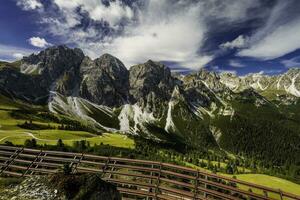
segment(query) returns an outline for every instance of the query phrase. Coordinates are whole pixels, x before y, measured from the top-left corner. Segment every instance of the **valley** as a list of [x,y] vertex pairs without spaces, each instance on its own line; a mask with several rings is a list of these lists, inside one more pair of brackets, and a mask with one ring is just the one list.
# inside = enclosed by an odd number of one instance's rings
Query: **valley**
[[57,149],[65,151],[88,152],[105,156],[112,156],[168,162],[225,175],[294,193],[299,195],[300,187],[300,122],[299,117],[300,103],[297,92],[300,88],[299,70],[293,69],[277,77],[254,75],[240,77],[201,70],[184,76],[172,73],[168,67],[161,63],[149,60],[145,63],[133,66],[128,70],[121,61],[109,54],[105,54],[94,60],[84,55],[80,49],[71,49],[65,46],[49,47],[36,55],[29,56],[14,64],[1,64],[0,73],[0,144],[15,145],[31,148]]

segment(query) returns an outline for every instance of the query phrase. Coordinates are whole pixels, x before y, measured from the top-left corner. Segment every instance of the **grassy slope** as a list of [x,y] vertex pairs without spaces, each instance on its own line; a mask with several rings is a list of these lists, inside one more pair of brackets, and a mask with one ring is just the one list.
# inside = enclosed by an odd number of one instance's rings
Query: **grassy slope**
[[237,179],[240,180],[246,181],[248,182],[257,184],[276,189],[279,189],[283,191],[295,194],[300,195],[300,185],[294,183],[280,178],[275,177],[262,174],[242,174],[240,175],[236,175]]
[[[294,183],[290,181],[280,178],[272,176],[261,174],[242,174],[238,175],[235,175],[238,181],[239,180],[245,181],[251,183],[252,183],[279,190],[297,195],[300,195],[300,185]],[[238,185],[241,189],[248,191],[250,189],[255,193],[264,195],[263,191],[261,190],[250,188],[246,186]],[[272,193],[268,193],[269,197],[273,198],[274,199],[280,199],[280,195]],[[224,174],[220,174],[224,176],[228,176],[232,177],[232,175]],[[285,198],[283,199],[287,199],[289,198]]]
[[[62,139],[65,144],[72,145],[74,141],[86,140],[90,142],[91,145],[103,143],[118,147],[133,148],[134,146],[134,141],[128,138],[123,135],[117,134],[105,134],[101,136],[82,131],[70,131],[53,129],[49,130],[42,130],[36,131],[23,129],[17,126],[19,124],[24,123],[25,120],[19,119],[14,119],[10,114],[13,110],[17,110],[27,106],[17,102],[14,102],[7,98],[0,95],[0,144],[6,141],[14,142],[12,143],[22,145],[26,139],[32,139],[34,136],[39,144],[56,144],[58,139]],[[34,124],[42,124],[47,125],[56,126],[60,125],[52,122],[44,122],[32,120]],[[34,108],[37,109],[42,109],[40,108]]]
[[16,61],[11,63],[3,61],[0,61],[0,69],[4,67],[8,67],[11,68],[18,70],[19,70],[19,68],[21,64],[21,62],[20,61]]
[[[248,173],[250,174],[242,174],[234,175],[237,179],[238,180],[240,180],[255,184],[264,186],[275,189],[279,189],[285,192],[291,193],[293,194],[300,195],[300,185],[284,179],[272,176],[261,174],[252,174]],[[182,165],[196,169],[200,171],[208,172],[212,172],[211,171],[192,164],[186,162]],[[275,199],[281,199],[278,195],[270,193],[269,196]],[[263,191],[259,190],[254,190],[256,189],[251,188],[253,192],[259,194],[263,194]],[[239,185],[237,186],[241,189],[248,191],[249,187]],[[224,176],[233,177],[233,175],[225,174],[221,173],[217,173]]]

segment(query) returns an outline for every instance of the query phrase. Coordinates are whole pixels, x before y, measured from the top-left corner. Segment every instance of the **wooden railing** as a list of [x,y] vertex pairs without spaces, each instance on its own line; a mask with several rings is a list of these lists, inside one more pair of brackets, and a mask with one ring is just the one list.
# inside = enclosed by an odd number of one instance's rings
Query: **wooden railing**
[[300,197],[286,192],[230,178],[189,168],[166,163],[151,161],[111,157],[105,157],[88,154],[40,150],[14,147],[4,146],[0,145],[0,175],[16,176],[21,177],[29,176],[35,174],[48,174],[57,173],[66,163],[72,167],[72,173],[98,173],[102,179],[116,185],[120,193],[122,193],[124,198],[139,197],[143,197],[147,199],[156,199],[173,200],[182,199],[187,200],[210,199],[227,199],[231,200],[240,199],[256,199],[260,200],[273,199],[293,199],[300,200]]

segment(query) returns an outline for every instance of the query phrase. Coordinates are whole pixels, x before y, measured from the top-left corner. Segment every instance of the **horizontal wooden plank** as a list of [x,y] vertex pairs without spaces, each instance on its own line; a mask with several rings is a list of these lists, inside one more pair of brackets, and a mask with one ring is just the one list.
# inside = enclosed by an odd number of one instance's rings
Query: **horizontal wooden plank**
[[115,183],[127,185],[132,185],[136,186],[145,187],[149,189],[150,188],[155,188],[156,186],[156,185],[143,182],[132,181],[119,179],[107,178],[103,178],[103,180],[113,183]]
[[150,192],[139,190],[128,189],[128,188],[117,187],[117,189],[120,193],[127,194],[137,195],[145,197],[155,197],[155,193],[151,192]]
[[162,186],[157,187],[162,191],[168,192],[169,193],[174,194],[179,197],[181,198],[185,198],[188,197],[192,198],[194,197],[194,193],[192,192],[190,192],[186,191],[173,188]]

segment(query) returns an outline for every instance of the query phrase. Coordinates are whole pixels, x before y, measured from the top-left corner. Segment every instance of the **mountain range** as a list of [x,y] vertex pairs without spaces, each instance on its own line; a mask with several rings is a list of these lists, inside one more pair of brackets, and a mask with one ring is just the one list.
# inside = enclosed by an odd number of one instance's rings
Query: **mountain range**
[[299,163],[300,147],[300,69],[290,69],[285,74],[271,76],[260,74],[251,74],[241,77],[228,73],[219,74],[201,69],[186,75],[172,73],[168,67],[161,63],[150,60],[142,64],[135,65],[127,69],[119,59],[109,54],[105,54],[93,60],[85,55],[79,48],[72,49],[62,45],[48,48],[37,54],[33,54],[13,63],[0,62],[0,93],[12,99],[34,104],[47,106],[49,111],[54,114],[67,116],[87,125],[100,132],[120,132],[126,134],[133,135],[159,142],[187,146],[194,148],[217,148],[239,154],[244,154],[270,160],[282,164],[286,162]]

